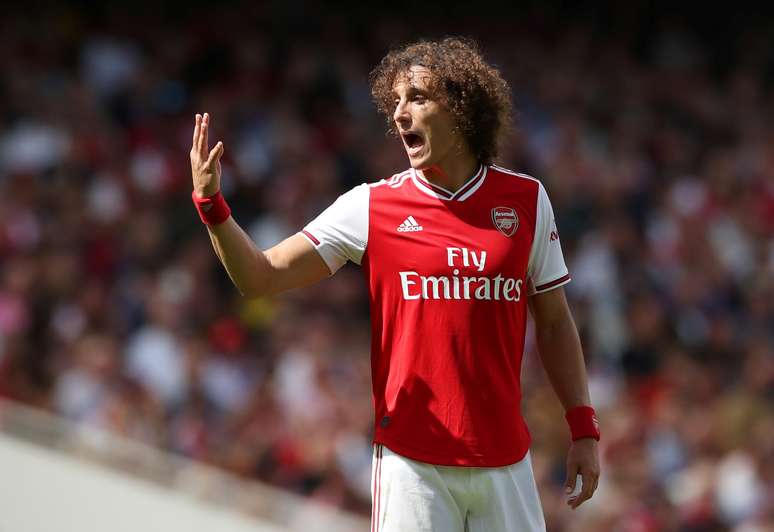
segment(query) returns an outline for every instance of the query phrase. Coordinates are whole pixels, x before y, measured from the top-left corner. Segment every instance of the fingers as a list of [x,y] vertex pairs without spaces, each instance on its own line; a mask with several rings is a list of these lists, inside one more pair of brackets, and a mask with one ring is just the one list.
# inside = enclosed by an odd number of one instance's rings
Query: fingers
[[220,140],[212,149],[209,154],[207,161],[207,165],[211,167],[215,163],[219,161],[224,151],[224,145]]
[[[600,474],[599,458],[596,439],[584,438],[573,442],[569,450],[566,464],[568,476],[565,485],[566,493],[568,497],[567,504],[574,510],[591,497],[596,489]],[[577,475],[581,478],[580,489],[572,490]]]
[[599,477],[598,473],[593,472],[590,468],[579,468],[579,474],[582,480],[581,489],[578,494],[570,497],[567,502],[572,509],[575,509],[587,500],[591,498],[597,487]]
[[200,131],[201,120],[202,118],[200,114],[195,114],[195,124],[193,132],[192,147],[192,151],[198,150],[198,142]]
[[587,471],[581,474],[582,478],[582,487],[580,493],[570,501],[570,506],[574,509],[590,498],[593,493],[594,487],[594,481],[592,477]]
[[207,153],[208,147],[208,138],[209,124],[210,118],[208,113],[204,113],[202,120],[201,132],[200,145],[200,152],[203,158],[205,158]]
[[575,487],[579,468],[577,464],[567,464],[567,477],[565,483],[565,493],[568,495],[572,493]]
[[193,136],[192,154],[197,154],[203,160],[205,160],[207,156],[209,123],[210,119],[208,112],[202,115],[196,114],[194,131]]
[[567,474],[565,484],[565,493],[568,498],[568,504],[571,505],[576,499],[578,495],[575,488],[580,476],[579,467],[577,463],[567,463]]

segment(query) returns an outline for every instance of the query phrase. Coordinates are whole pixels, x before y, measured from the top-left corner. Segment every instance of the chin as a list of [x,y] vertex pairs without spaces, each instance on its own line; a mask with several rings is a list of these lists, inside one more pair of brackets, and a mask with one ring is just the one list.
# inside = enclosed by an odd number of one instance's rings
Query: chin
[[411,167],[416,170],[422,170],[428,168],[432,165],[429,157],[422,157],[414,158],[408,157]]

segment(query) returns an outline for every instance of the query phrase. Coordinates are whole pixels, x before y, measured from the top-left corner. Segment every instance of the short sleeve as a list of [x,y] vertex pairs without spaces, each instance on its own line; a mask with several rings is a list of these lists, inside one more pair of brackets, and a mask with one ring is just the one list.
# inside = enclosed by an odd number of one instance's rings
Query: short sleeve
[[359,265],[367,245],[369,211],[370,187],[366,184],[362,184],[341,195],[337,200],[312,221],[304,227],[301,233],[316,249],[328,266],[332,275],[349,260]]
[[564,260],[552,207],[544,186],[540,182],[537,202],[536,225],[528,266],[528,278],[529,296],[553,289],[568,283],[571,279]]

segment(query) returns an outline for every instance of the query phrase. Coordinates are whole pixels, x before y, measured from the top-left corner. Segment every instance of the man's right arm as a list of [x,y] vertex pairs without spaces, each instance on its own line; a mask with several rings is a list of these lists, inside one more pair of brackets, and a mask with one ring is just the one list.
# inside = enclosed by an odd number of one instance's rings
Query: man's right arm
[[[207,227],[215,252],[239,291],[246,297],[256,297],[273,294],[292,288],[304,286],[320,280],[330,275],[331,271],[316,249],[300,234],[293,235],[267,251],[261,251],[228,213],[224,211],[225,221],[219,218]],[[196,115],[190,156],[192,168],[194,195],[198,199],[215,197],[220,189],[221,168],[220,159],[224,151],[223,142],[218,142],[210,151],[208,146],[209,114]]]
[[207,227],[215,251],[233,282],[243,296],[251,298],[274,294],[290,289],[308,285],[328,277],[331,273],[321,256],[301,234],[296,234],[265,251],[258,249],[249,237],[231,217],[221,224]]

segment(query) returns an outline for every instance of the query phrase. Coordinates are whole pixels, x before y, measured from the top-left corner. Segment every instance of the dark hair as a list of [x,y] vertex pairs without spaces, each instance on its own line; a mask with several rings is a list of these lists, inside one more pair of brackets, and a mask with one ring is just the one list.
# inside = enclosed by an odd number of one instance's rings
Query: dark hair
[[448,37],[438,41],[421,41],[390,51],[370,74],[372,95],[379,111],[385,115],[391,132],[398,134],[393,118],[394,104],[393,88],[397,77],[408,72],[411,66],[423,66],[433,73],[431,92],[454,117],[456,126],[479,162],[490,163],[497,154],[499,141],[509,127],[512,107],[509,87],[496,68],[490,65],[482,58],[474,41],[462,38]]

